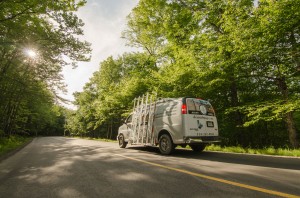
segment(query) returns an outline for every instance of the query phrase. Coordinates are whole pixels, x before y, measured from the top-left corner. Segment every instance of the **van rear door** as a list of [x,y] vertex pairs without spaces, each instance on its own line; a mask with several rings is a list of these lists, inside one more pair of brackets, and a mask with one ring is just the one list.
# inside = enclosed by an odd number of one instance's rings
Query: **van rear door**
[[215,113],[212,106],[211,105],[208,101],[196,98],[183,98],[182,111],[184,122],[185,133],[184,136],[187,137],[206,137],[217,136],[219,135],[218,131],[218,127],[217,120],[215,116]]

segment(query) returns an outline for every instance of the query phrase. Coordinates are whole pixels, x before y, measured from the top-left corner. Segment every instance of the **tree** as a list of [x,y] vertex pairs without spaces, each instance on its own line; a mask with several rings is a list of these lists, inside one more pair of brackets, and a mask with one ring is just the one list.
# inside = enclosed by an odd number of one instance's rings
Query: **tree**
[[[269,96],[253,104],[246,105],[241,109],[246,113],[249,120],[246,125],[254,124],[262,120],[266,122],[283,119],[285,121],[291,145],[295,148],[299,148],[299,141],[297,137],[297,129],[293,114],[299,110],[299,61],[299,28],[298,22],[300,18],[300,11],[299,13],[300,3],[297,1],[279,1],[263,0],[253,12],[253,16],[242,24],[238,24],[232,20],[227,25],[232,31],[235,38],[239,43],[235,50],[240,51],[243,58],[244,69],[248,72],[248,76],[255,83],[264,83],[260,91],[270,92]],[[231,27],[238,25],[239,33]]]
[[[79,7],[84,5],[85,1],[63,0],[48,2],[49,1],[41,2],[36,0],[20,1],[5,1],[0,1],[0,87],[1,95],[0,114],[2,119],[0,129],[9,135],[18,131],[30,130],[34,130],[33,125],[39,122],[32,122],[37,114],[36,118],[40,118],[52,111],[53,103],[55,102],[54,98],[61,99],[55,92],[65,89],[62,79],[61,71],[63,66],[70,64],[76,65],[76,61],[85,61],[89,60],[90,44],[84,41],[80,41],[77,37],[83,34],[82,28],[83,23],[74,13]],[[34,102],[39,103],[39,101],[47,102],[40,106],[44,110],[36,109]],[[28,54],[35,57],[28,58]],[[29,126],[33,126],[30,128],[25,128]]]
[[[145,53],[136,53],[130,54],[126,53],[116,59],[109,57],[107,59],[100,63],[100,70],[94,73],[89,83],[86,84],[83,91],[75,94],[75,103],[78,108],[75,114],[71,115],[68,120],[72,120],[68,126],[73,134],[83,134],[92,136],[111,137],[115,137],[118,126],[123,118],[127,116],[129,112],[129,108],[133,106],[132,101],[135,97],[144,93],[149,89],[149,84],[151,84],[150,76],[153,70],[157,69],[155,65],[155,61]],[[103,130],[105,128],[108,130]]]

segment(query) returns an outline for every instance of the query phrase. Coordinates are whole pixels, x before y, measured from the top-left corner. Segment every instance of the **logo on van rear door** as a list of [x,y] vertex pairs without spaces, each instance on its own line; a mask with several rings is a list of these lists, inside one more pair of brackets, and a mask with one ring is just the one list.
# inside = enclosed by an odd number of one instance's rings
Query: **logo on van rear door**
[[199,129],[201,129],[203,126],[200,121],[201,120],[197,120],[197,124]]

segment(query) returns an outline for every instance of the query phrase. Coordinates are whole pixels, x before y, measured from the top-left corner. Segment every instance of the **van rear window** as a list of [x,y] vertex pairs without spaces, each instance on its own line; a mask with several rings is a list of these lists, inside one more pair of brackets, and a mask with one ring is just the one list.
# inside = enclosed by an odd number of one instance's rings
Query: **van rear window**
[[187,110],[188,114],[192,114],[205,115],[214,116],[214,112],[213,108],[209,102],[205,100],[193,98],[187,98],[186,100]]

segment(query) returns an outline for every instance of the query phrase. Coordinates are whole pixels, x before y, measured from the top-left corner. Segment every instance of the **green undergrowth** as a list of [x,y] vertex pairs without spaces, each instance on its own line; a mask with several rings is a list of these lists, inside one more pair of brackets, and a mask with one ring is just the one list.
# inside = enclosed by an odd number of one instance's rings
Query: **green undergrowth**
[[272,147],[261,149],[245,148],[237,146],[225,146],[215,145],[213,144],[208,146],[204,149],[207,151],[220,151],[225,152],[242,153],[253,154],[264,155],[268,155],[287,156],[300,157],[300,149],[296,149],[282,148],[274,149],[276,148]]
[[9,152],[18,148],[26,143],[33,138],[29,137],[15,136],[11,136],[9,137],[1,137],[0,140],[0,156],[4,155]]

